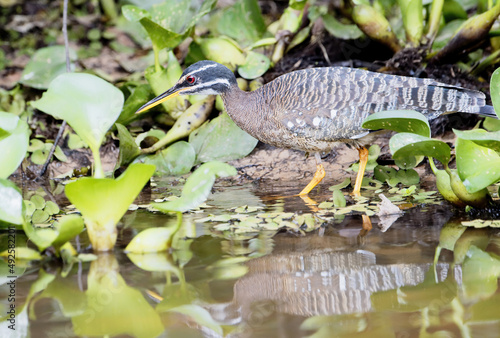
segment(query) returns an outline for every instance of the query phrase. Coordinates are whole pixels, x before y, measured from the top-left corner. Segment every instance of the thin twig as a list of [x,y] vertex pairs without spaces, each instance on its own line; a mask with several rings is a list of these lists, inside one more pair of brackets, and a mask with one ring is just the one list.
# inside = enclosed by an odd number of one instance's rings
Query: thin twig
[[[66,71],[71,72],[70,60],[69,51],[69,43],[67,31],[67,20],[68,4],[68,0],[64,0],[63,9],[63,22],[62,29],[65,47],[66,61]],[[40,173],[40,176],[43,176],[46,172],[49,164],[53,156],[57,146],[61,138],[67,124],[67,123],[64,119],[54,141],[53,145],[50,150],[48,157]]]

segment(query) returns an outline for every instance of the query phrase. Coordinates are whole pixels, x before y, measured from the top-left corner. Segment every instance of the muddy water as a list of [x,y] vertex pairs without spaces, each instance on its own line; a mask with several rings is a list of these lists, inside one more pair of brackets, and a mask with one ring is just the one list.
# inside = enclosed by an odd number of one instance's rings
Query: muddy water
[[[361,231],[362,219],[360,215],[348,216],[341,222],[327,225],[310,233],[265,231],[241,234],[211,231],[210,224],[195,222],[210,213],[223,213],[226,209],[245,204],[262,207],[268,212],[285,211],[309,212],[309,208],[300,198],[275,198],[280,195],[291,195],[287,187],[267,189],[247,187],[218,188],[208,203],[212,208],[184,215],[182,226],[190,229],[188,238],[177,241],[177,249],[169,253],[142,255],[126,255],[122,250],[134,235],[146,228],[174,224],[177,217],[140,210],[128,213],[121,222],[117,247],[114,253],[99,255],[95,261],[62,266],[50,260],[38,266],[21,267],[16,284],[16,331],[9,330],[5,321],[0,323],[0,337],[73,337],[77,336],[198,337],[366,337],[496,337],[500,335],[499,293],[497,274],[488,270],[492,265],[496,270],[496,263],[487,260],[500,252],[499,232],[480,229],[468,229],[462,236],[462,242],[479,246],[479,263],[488,261],[484,268],[473,270],[472,254],[468,250],[463,264],[451,265],[455,258],[453,252],[444,249],[437,264],[432,265],[442,229],[457,218],[448,205],[425,206],[409,210],[383,233],[378,227],[376,217],[372,219],[373,229],[364,235]],[[89,251],[88,240],[83,234],[74,245]],[[161,185],[142,198],[146,201],[161,193]],[[1,299],[7,294],[8,288],[5,283],[0,287]],[[330,193],[325,192],[314,197],[320,200]],[[8,303],[3,300],[2,305],[4,314]]]

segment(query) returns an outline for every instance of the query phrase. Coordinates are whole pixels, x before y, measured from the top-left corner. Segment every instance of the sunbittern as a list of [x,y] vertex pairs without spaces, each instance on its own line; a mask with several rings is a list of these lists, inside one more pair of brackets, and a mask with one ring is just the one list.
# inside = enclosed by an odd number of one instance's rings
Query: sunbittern
[[403,109],[420,111],[430,120],[446,112],[464,112],[489,116],[496,116],[492,106],[485,105],[485,95],[481,92],[441,83],[434,80],[391,75],[344,67],[313,68],[295,71],[281,76],[252,92],[247,92],[240,90],[233,72],[221,64],[211,61],[200,61],[188,67],[174,86],[140,108],[137,113],[144,111],[178,95],[209,94],[220,94],[228,114],[239,127],[262,142],[279,147],[296,149],[315,154],[317,169],[311,182],[301,191],[300,195],[306,195],[325,177],[325,171],[321,161],[320,152],[327,152],[334,148],[335,143],[342,142],[357,148],[360,156],[360,165],[353,193],[359,196],[368,157],[368,152],[365,145],[370,143],[370,131],[361,127],[363,121],[370,114],[378,111]]

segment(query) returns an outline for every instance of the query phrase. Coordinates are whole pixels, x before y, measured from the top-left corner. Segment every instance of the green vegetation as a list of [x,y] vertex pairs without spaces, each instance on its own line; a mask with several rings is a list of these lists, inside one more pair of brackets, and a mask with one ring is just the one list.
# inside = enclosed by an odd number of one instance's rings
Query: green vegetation
[[[93,177],[72,178],[63,185],[52,182],[51,192],[62,192],[83,217],[86,230],[95,251],[112,251],[117,237],[116,226],[152,176],[176,176],[190,174],[178,199],[149,204],[152,209],[176,213],[179,221],[175,226],[145,230],[125,249],[133,253],[167,250],[173,246],[173,239],[182,231],[180,214],[198,208],[208,197],[216,178],[236,175],[236,169],[223,162],[245,157],[256,147],[257,140],[240,130],[225,113],[219,97],[178,97],[164,102],[143,116],[134,114],[139,107],[174,84],[186,66],[203,59],[212,59],[236,71],[241,89],[253,90],[263,82],[261,77],[307,44],[317,45],[326,56],[321,34],[329,34],[339,39],[363,44],[370,39],[386,45],[394,54],[408,48],[418,48],[423,56],[419,69],[425,69],[427,62],[437,65],[456,60],[460,55],[460,69],[486,79],[500,60],[500,47],[494,22],[500,13],[500,3],[484,2],[400,0],[355,1],[329,7],[318,1],[291,1],[276,13],[263,13],[256,0],[240,0],[225,8],[216,8],[216,0],[204,1],[181,0],[174,3],[158,1],[141,6],[128,4],[119,8],[111,1],[102,1],[93,14],[106,18],[102,22],[70,28],[69,37],[80,49],[68,50],[54,43],[59,33],[50,24],[42,30],[48,38],[43,45],[34,44],[33,35],[22,36],[14,29],[8,30],[11,43],[0,46],[13,55],[30,55],[30,60],[23,69],[15,88],[0,91],[0,198],[0,224],[4,228],[11,224],[24,231],[40,251],[52,250],[68,263],[78,254],[69,242],[83,230],[82,217],[68,214],[70,209],[59,206],[45,194],[25,195],[7,178],[19,168],[42,164],[48,157],[53,141],[52,120],[41,113],[67,122],[76,134],[65,132],[66,144],[55,149],[55,160],[72,164],[72,158],[64,153],[65,149],[91,148]],[[377,164],[380,148],[373,146],[370,150],[368,170],[373,170],[374,179],[367,178],[363,188],[378,193],[389,191],[389,199],[397,204],[408,203],[436,202],[436,194],[417,188],[420,178],[415,168],[426,164],[425,156],[436,177],[437,188],[443,197],[460,208],[482,208],[494,206],[500,174],[500,127],[497,120],[488,119],[472,131],[454,131],[457,138],[453,146],[432,137],[428,121],[418,112],[397,111],[372,114],[364,123],[366,129],[388,129],[396,132],[389,144],[395,166]],[[380,210],[375,203],[362,199],[352,203],[342,191],[350,182],[332,188],[332,198],[321,203],[315,213],[298,215],[259,213],[255,210],[206,218],[205,222],[222,222],[213,228],[217,231],[252,231],[261,229],[276,230],[282,228],[311,231],[330,221],[339,222],[347,213],[358,212],[371,216]],[[125,57],[117,58],[118,68],[125,70],[127,75],[114,76],[85,65],[89,58],[97,56],[105,49]],[[119,145],[119,157],[113,172],[104,171],[100,149],[115,142]],[[496,111],[500,111],[500,71],[491,76],[491,95]],[[74,5],[70,14],[83,18],[91,9],[79,3]],[[1,48],[0,69],[10,66]],[[53,9],[53,20],[60,20],[60,9]],[[123,45],[124,35],[131,43]]]

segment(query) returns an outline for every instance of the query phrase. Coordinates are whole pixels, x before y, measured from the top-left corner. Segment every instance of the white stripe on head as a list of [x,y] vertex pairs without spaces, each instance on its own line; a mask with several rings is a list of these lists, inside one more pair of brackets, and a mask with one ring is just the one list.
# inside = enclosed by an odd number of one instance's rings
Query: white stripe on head
[[187,76],[192,75],[205,70],[209,68],[217,67],[219,65],[215,64],[210,64],[206,65],[200,68],[196,69],[193,71],[185,75]]

